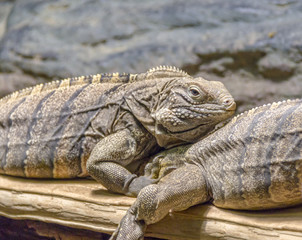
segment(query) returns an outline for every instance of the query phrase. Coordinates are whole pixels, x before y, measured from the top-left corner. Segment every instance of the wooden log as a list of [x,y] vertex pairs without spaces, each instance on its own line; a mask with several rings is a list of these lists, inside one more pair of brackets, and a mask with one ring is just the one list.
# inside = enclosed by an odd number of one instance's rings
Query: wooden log
[[[0,176],[0,215],[13,219],[25,219],[36,220],[48,223],[53,223],[70,227],[105,233],[112,233],[129,207],[136,199],[121,195],[110,193],[99,184],[92,180],[85,179],[67,180],[37,180],[17,178],[6,176]],[[232,211],[217,208],[210,204],[203,204],[181,212],[172,212],[164,219],[156,224],[148,226],[147,232],[146,236],[168,239],[232,239],[236,238],[261,240],[266,239],[302,239],[302,206],[287,209],[263,211]]]

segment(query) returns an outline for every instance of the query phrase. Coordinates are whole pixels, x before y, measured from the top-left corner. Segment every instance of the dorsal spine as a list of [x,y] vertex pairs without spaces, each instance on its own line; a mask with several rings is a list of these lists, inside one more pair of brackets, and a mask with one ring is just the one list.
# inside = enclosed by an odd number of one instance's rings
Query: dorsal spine
[[127,83],[131,81],[131,79],[135,78],[136,74],[131,74],[121,73],[123,74],[115,73],[110,74],[106,73],[104,74],[100,74],[84,76],[52,81],[42,84],[40,84],[30,87],[14,92],[0,99],[0,104],[6,103],[8,101],[17,99],[31,95],[38,94],[42,92],[56,89],[69,87],[79,85],[79,86],[88,84],[109,83]]
[[247,116],[248,115],[253,113],[254,111],[264,109],[266,107],[277,107],[282,104],[291,103],[302,102],[302,99],[296,98],[298,99],[289,99],[281,101],[275,102],[270,103],[258,106],[253,108],[249,110],[247,110],[233,117],[231,120],[233,123],[236,122],[239,117]]
[[79,85],[93,84],[104,83],[127,83],[139,81],[144,80],[149,80],[157,78],[178,77],[190,77],[189,74],[173,66],[158,66],[158,67],[150,69],[147,72],[139,74],[117,73],[108,73],[77,77],[72,78],[68,78],[61,80],[57,80],[27,88],[14,92],[0,99],[0,104],[6,103],[8,101],[17,99],[31,95],[38,94],[42,92],[62,88]]

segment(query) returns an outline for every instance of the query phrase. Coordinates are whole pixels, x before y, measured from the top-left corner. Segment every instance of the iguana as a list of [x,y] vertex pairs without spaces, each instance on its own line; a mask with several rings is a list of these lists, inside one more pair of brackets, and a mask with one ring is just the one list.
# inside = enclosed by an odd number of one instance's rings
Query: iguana
[[39,85],[16,92],[0,100],[0,173],[9,175],[33,178],[67,178],[91,176],[110,190],[132,196],[136,196],[140,188],[153,182],[153,179],[138,176],[132,173],[135,165],[139,165],[142,159],[155,153],[160,147],[167,148],[189,142],[194,142],[211,130],[218,123],[231,116],[234,112],[236,106],[232,97],[221,83],[192,77],[186,73],[174,67],[158,67],[141,74],[102,74],[91,76],[67,79]]
[[[142,189],[136,201],[130,208],[111,239],[135,240],[142,239],[146,226],[159,221],[171,211],[181,211],[194,205],[210,201],[217,207],[242,210],[257,210],[287,207],[302,204],[302,99],[274,103],[255,108],[235,117],[223,127],[191,146],[181,146],[162,152],[154,158],[152,162],[147,165],[148,173],[155,178],[161,178],[158,184],[152,184]],[[174,163],[176,169],[169,173],[165,174],[165,168],[172,167]]]

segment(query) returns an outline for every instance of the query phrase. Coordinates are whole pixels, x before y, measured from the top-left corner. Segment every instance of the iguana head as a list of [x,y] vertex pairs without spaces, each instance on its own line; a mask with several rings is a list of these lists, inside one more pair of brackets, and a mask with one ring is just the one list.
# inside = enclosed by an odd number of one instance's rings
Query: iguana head
[[233,98],[221,82],[213,81],[208,81],[201,78],[184,77],[182,78],[175,78],[164,85],[159,95],[158,102],[151,114],[155,121],[155,129],[154,134],[159,145],[168,148],[177,145],[189,142],[194,142],[205,136],[210,131],[219,123],[227,119],[233,115],[236,108],[236,104]]
[[194,78],[183,71],[173,67],[160,66],[156,68],[151,69],[145,73],[138,74],[132,76],[133,83],[130,87],[130,94],[125,97],[128,105],[131,109],[132,114],[143,124],[146,129],[154,135],[159,145],[163,147],[168,148],[182,144],[195,142],[205,136],[214,129],[217,124],[227,119],[233,115],[235,111],[236,105],[233,98],[221,82],[204,80],[202,77]]

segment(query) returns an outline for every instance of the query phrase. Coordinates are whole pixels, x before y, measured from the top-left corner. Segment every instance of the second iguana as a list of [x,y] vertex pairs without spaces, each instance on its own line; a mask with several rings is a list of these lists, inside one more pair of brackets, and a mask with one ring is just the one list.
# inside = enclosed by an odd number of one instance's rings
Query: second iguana
[[232,97],[221,82],[207,81],[201,78],[194,78],[182,71],[173,67],[159,67],[142,74],[121,74],[99,75],[67,79],[37,86],[16,92],[0,100],[0,173],[9,175],[34,178],[66,178],[91,176],[110,190],[132,196],[137,194],[143,186],[150,184],[154,180],[143,176],[139,177],[132,172],[133,167],[140,164],[140,160],[158,151],[159,147],[168,148],[181,144],[196,141],[213,129],[216,124],[230,117],[234,112],[236,106]]
[[[289,207],[302,204],[302,99],[296,99],[264,105],[243,113],[235,117],[223,127],[213,132],[203,139],[192,145],[181,146],[159,153],[146,167],[148,174],[155,178],[160,178],[159,183],[147,186],[141,190],[135,202],[127,212],[116,231],[110,239],[115,240],[135,240],[142,239],[147,226],[157,222],[166,216],[169,212],[184,210],[194,205],[211,201],[216,207],[240,210],[258,210]],[[176,168],[171,172],[165,170],[165,168]]]

